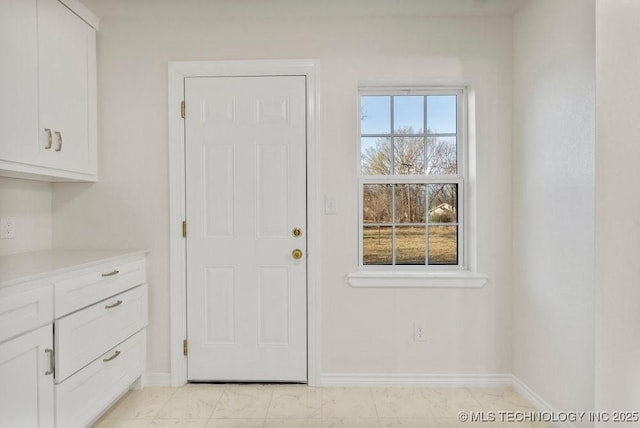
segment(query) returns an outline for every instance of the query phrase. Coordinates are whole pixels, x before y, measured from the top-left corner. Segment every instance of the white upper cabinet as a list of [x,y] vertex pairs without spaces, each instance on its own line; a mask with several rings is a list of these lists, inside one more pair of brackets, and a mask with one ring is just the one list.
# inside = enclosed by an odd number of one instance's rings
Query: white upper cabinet
[[38,47],[36,1],[14,0],[0,0],[0,160],[10,159],[16,162],[27,162],[36,158],[38,151],[37,135],[38,121],[38,90],[37,86],[38,72]]
[[[27,71],[14,85],[34,93],[36,101],[26,106],[26,102],[18,103],[21,113],[20,119],[12,119],[19,114],[13,110],[24,94],[2,90],[8,99],[0,101],[2,148],[0,152],[0,175],[14,176],[53,181],[75,180],[84,181],[97,181],[96,66],[96,30],[86,22],[95,22],[95,16],[81,18],[77,13],[90,13],[77,1],[41,0],[0,0],[3,39],[0,43],[0,54],[10,64],[14,64],[14,58],[21,61],[21,69]],[[22,15],[22,21],[36,23],[30,27],[12,23],[15,30],[5,29],[12,34],[5,40],[4,20],[11,22]],[[32,41],[30,57],[21,52],[25,40]],[[0,69],[3,77],[19,73],[7,66],[7,71]]]
[[[40,153],[43,164],[61,170],[96,175],[96,148],[90,134],[90,87],[95,85],[95,81],[90,78],[90,74],[95,75],[95,70],[90,64],[90,59],[95,65],[95,31],[58,0],[38,0],[39,80],[40,102],[39,126],[40,146],[44,148]],[[51,147],[49,148],[49,137],[51,133]]]

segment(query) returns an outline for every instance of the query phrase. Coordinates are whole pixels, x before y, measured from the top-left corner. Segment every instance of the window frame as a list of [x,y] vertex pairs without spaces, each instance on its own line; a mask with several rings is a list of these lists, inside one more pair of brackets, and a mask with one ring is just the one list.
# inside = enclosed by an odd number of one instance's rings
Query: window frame
[[[381,87],[359,86],[357,96],[358,118],[361,118],[361,96],[399,96],[414,95],[419,96],[456,95],[456,151],[457,159],[456,174],[438,175],[362,175],[362,145],[361,120],[357,120],[357,126],[358,216],[358,270],[365,275],[370,275],[406,272],[411,275],[423,273],[426,275],[442,273],[461,273],[470,269],[467,263],[468,243],[465,234],[468,222],[466,208],[468,199],[467,185],[469,174],[467,159],[468,146],[467,127],[468,96],[466,86],[385,86]],[[457,224],[458,230],[457,265],[428,265],[429,242],[429,228],[428,207],[425,221],[426,235],[424,265],[364,265],[363,237],[365,225],[363,207],[364,188],[365,184],[457,184]],[[390,137],[395,136],[393,101],[390,102]],[[395,262],[394,233],[396,226],[395,218],[392,218],[392,262]],[[425,120],[423,134],[417,134],[427,137],[427,124]],[[452,136],[451,132],[434,135]],[[393,201],[391,209],[396,209]],[[428,112],[424,110],[425,119]]]

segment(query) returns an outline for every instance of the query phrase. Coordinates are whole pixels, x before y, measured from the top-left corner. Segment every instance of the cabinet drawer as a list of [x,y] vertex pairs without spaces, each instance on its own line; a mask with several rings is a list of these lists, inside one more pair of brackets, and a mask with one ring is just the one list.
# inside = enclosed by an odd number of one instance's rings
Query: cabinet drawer
[[56,427],[83,427],[87,426],[122,394],[143,372],[145,356],[146,342],[145,329],[103,354],[89,365],[63,382],[55,386],[56,392]]
[[55,318],[58,318],[94,303],[144,283],[146,279],[145,260],[141,260],[107,263],[62,277],[54,279]]
[[62,381],[95,359],[106,351],[129,337],[147,325],[147,284],[141,286],[120,294],[63,318],[55,321],[56,374],[56,384]]
[[51,284],[45,281],[36,281],[34,282],[23,283],[0,289],[0,342],[51,322],[53,319],[53,289]]

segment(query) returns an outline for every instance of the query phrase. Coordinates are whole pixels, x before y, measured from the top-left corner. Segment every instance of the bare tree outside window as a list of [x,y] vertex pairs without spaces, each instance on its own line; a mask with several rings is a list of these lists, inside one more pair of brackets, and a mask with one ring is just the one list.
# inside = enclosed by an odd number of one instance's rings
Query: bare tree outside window
[[[361,136],[362,216],[362,265],[458,265],[458,238],[459,224],[458,211],[459,183],[451,180],[438,182],[438,178],[458,178],[458,136],[456,125],[453,132],[439,134],[428,127],[407,125],[395,126],[395,122],[413,122],[422,125],[429,122],[429,96],[394,97],[390,96],[374,96],[362,103],[361,118],[363,124]],[[457,123],[456,95],[449,95],[447,101],[453,98],[454,108],[448,112],[455,117],[432,120],[441,127],[447,129],[447,121]],[[388,183],[380,184],[381,178],[388,178]],[[443,116],[442,112],[435,111],[434,116]],[[407,108],[419,109],[417,114]],[[371,111],[367,111],[366,106],[371,106]],[[402,177],[408,177],[404,183]]]

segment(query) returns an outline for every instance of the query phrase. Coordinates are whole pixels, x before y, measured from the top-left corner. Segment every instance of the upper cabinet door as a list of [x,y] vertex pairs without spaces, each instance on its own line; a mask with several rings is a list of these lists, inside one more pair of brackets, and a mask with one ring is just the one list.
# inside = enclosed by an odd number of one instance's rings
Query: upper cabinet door
[[17,162],[27,162],[36,157],[38,149],[38,114],[37,69],[38,53],[36,0],[0,0],[0,159],[11,159]]
[[96,145],[94,124],[95,118],[95,30],[92,28],[58,0],[37,0],[38,31],[39,83],[39,126],[38,130],[41,149],[39,163],[54,169],[92,175],[96,175]]

